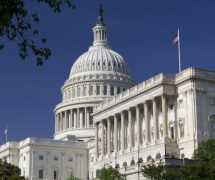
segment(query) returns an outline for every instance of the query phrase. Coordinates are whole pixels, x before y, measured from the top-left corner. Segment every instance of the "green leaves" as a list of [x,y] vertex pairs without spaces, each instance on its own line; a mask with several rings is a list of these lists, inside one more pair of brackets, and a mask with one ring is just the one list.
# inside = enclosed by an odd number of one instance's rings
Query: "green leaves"
[[5,180],[9,179],[7,180],[24,180],[24,177],[21,177],[20,174],[20,169],[16,166],[6,162],[3,162],[1,159],[0,162],[0,175],[1,179]]
[[[43,65],[44,61],[48,59],[51,55],[51,49],[44,46],[48,40],[45,38],[39,38],[39,29],[34,26],[40,22],[39,14],[35,13],[30,13],[25,4],[25,0],[0,0],[0,37],[4,37],[10,41],[14,41],[17,40],[18,42],[19,53],[19,57],[24,60],[29,56],[29,54],[33,52],[33,56],[35,56],[37,66],[38,65]],[[54,13],[60,13],[64,5],[72,9],[75,9],[75,7],[71,0],[37,0],[36,3],[43,3],[48,6],[52,9]],[[0,50],[4,49],[4,44],[0,44]]]
[[56,13],[60,13],[62,8],[62,6],[66,5],[67,6],[70,8],[75,9],[75,6],[72,2],[72,0],[65,0],[67,1],[59,0],[37,0],[39,4],[40,3],[42,2],[48,5],[52,10],[53,8],[53,12]]
[[193,180],[211,180],[215,179],[215,139],[210,139],[206,141],[199,144],[198,149],[194,151],[194,153],[193,157],[196,161],[195,160],[193,164],[185,164],[185,166],[178,168],[165,166],[161,161],[159,163],[155,163],[155,161],[153,161],[147,165],[143,166],[141,171],[143,175],[149,179],[154,180],[165,180],[172,179]]
[[200,143],[198,149],[194,151],[193,159],[194,158],[196,160],[206,161],[207,162],[211,160],[215,160],[215,139],[210,139],[204,142]]
[[115,179],[119,180],[123,180],[123,178],[124,180],[123,175],[120,174],[118,170],[113,168],[114,167],[108,166],[110,167],[104,167],[100,170],[99,170],[97,175],[98,175],[99,180],[117,180]]
[[69,179],[66,180],[81,180],[72,175]]
[[158,162],[156,163],[153,159],[148,165],[144,165],[141,170],[142,174],[149,179],[154,180],[167,180],[176,179],[180,179],[179,176],[179,170],[177,168],[173,167],[165,166],[161,160]]

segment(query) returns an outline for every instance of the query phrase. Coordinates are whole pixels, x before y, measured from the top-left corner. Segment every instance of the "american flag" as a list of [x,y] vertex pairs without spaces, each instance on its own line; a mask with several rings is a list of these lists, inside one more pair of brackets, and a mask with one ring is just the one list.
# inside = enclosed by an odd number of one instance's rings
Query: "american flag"
[[172,42],[174,46],[176,45],[179,39],[179,35],[177,33],[174,37]]

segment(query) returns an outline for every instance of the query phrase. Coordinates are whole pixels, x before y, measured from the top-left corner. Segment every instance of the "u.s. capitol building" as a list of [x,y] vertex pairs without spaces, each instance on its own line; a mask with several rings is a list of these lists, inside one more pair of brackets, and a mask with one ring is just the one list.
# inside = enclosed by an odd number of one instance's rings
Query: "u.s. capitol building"
[[206,140],[210,137],[215,137],[215,71],[193,68],[188,68],[176,74],[165,74],[161,73],[137,85],[131,75],[127,64],[122,56],[111,49],[107,41],[107,27],[104,23],[102,9],[100,12],[97,23],[93,29],[94,40],[88,51],[83,54],[76,60],[71,69],[70,75],[62,87],[62,101],[58,104],[54,110],[55,116],[55,130],[54,139],[48,139],[28,138],[20,142],[8,142],[0,147],[0,158],[18,166],[21,170],[21,174],[28,179],[35,180],[41,179],[46,180],[65,180],[72,175],[83,180],[96,178],[97,171],[107,165],[115,167],[129,179],[144,179],[139,172],[139,166],[146,163],[153,159],[157,160],[162,158],[165,163],[170,158],[177,160],[184,158],[191,158],[194,151],[202,140]]

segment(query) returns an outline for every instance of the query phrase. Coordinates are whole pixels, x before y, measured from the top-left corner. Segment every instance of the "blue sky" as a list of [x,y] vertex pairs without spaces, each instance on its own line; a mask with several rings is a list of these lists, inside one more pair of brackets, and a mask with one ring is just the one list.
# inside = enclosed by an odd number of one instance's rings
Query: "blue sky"
[[[32,57],[25,61],[19,60],[17,48],[13,43],[5,43],[6,47],[0,53],[0,143],[5,143],[4,130],[5,126],[8,125],[8,138],[10,141],[21,140],[27,137],[35,137],[52,138],[54,131],[54,117],[53,110],[57,103],[61,102],[61,93],[60,89],[64,82],[68,77],[73,63],[82,53],[86,51],[93,41],[92,28],[96,22],[98,14],[98,4],[102,1],[96,0],[73,0],[76,6],[76,10],[72,12],[66,8],[58,15],[53,15],[49,8],[43,6],[39,7],[33,0],[28,6],[33,10],[37,10],[40,14],[41,22],[39,26],[41,36],[48,37],[48,45],[52,50],[52,57],[47,61],[43,67],[37,67]],[[164,0],[160,1],[156,0],[138,0],[134,1],[124,0],[113,1],[107,0],[103,0],[105,22],[109,29],[108,40],[112,48],[123,56],[129,65],[134,78],[138,83],[161,72],[170,73],[176,73],[178,70],[178,63],[177,48],[172,46],[172,39],[176,32],[178,27],[180,28],[181,42],[181,57],[183,69],[191,66],[215,70],[215,48],[214,44],[215,40],[215,25],[214,21],[215,17],[215,1],[211,0]]]

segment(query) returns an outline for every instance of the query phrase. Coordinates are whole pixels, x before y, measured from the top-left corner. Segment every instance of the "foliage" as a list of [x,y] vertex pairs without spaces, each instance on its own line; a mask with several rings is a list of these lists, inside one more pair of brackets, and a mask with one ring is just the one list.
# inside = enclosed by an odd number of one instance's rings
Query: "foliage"
[[113,168],[114,167],[109,166],[107,167],[103,167],[103,168],[99,170],[97,175],[98,175],[99,180],[121,180],[125,179],[122,177],[124,176],[120,174],[118,170]]
[[149,179],[154,180],[163,180],[178,179],[179,177],[178,169],[171,167],[165,166],[161,160],[157,163],[153,160],[148,164],[143,166],[142,167],[141,171],[143,175]]
[[[51,54],[51,50],[45,46],[47,39],[38,37],[40,31],[34,26],[39,23],[40,19],[37,13],[33,12],[33,14],[26,6],[26,2],[29,0],[0,0],[0,37],[8,39],[10,41],[18,41],[19,54],[20,58],[24,60],[28,57],[29,51],[33,52],[33,53],[36,58],[37,65],[42,65],[44,61],[48,59]],[[76,7],[72,4],[72,0],[35,0],[36,3],[41,4],[45,4],[53,10],[53,13],[60,13],[63,6],[66,6],[73,9]],[[0,50],[4,48],[4,44],[0,43]]]
[[181,168],[181,178],[187,180],[202,180],[202,179],[206,180],[210,180],[215,179],[215,171],[214,162],[213,164],[209,164],[204,162],[199,162],[194,165],[187,165]]
[[5,162],[1,160],[0,161],[0,179],[3,180],[24,180],[24,177],[21,177],[20,174],[20,169],[16,166],[9,163]]
[[200,143],[198,147],[194,152],[193,158],[196,160],[198,160],[208,162],[212,160],[215,160],[215,139],[210,139],[204,142]]
[[193,160],[194,159],[198,161],[196,163],[192,165],[188,165],[184,166],[181,170],[181,174],[183,179],[191,180],[196,179],[198,180],[203,179],[207,180],[211,179],[215,179],[215,139],[210,139],[206,141],[200,143],[198,147],[194,152],[193,156]]
[[73,175],[70,175],[72,176],[68,179],[66,180],[81,180],[77,178]]
[[164,180],[173,179],[194,180],[210,180],[215,179],[215,139],[210,139],[206,141],[201,143],[200,143],[198,148],[194,151],[193,159],[196,160],[193,164],[186,164],[182,167],[179,169],[172,167],[165,166],[161,161],[156,164],[153,160],[150,164],[142,166],[142,174],[149,179],[154,180]]

